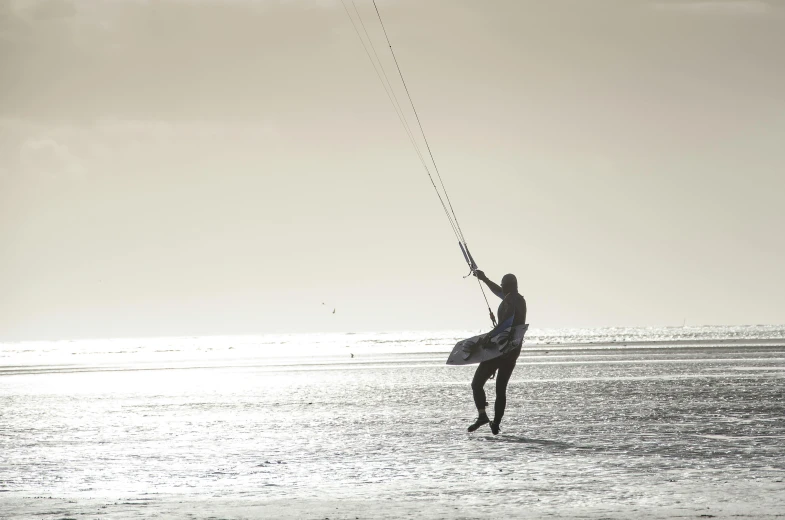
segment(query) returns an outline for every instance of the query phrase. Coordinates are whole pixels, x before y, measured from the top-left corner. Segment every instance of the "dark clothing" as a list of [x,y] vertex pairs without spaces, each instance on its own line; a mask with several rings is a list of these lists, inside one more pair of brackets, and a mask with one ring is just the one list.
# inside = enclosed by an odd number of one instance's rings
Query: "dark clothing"
[[497,309],[498,323],[502,323],[514,313],[513,326],[522,325],[526,323],[527,306],[524,298],[520,293],[516,292],[509,293],[506,297],[502,294],[500,287],[498,290],[489,284],[491,291],[503,300]]
[[499,357],[480,363],[476,371],[471,385],[475,403],[477,408],[485,408],[488,404],[483,386],[498,368],[498,373],[496,377],[496,399],[494,405],[494,422],[499,423],[503,417],[506,405],[506,391],[508,383],[516,364],[517,359],[521,352],[520,347],[510,352]]
[[[483,387],[497,369],[496,386],[496,400],[494,406],[495,417],[494,422],[499,423],[504,414],[506,403],[506,392],[507,386],[521,351],[520,347],[499,357],[480,363],[475,373],[472,383],[472,389],[475,403],[478,409],[487,407],[486,395]],[[505,297],[501,291],[501,287],[487,280],[487,284],[494,294],[503,299],[497,311],[498,323],[501,324],[514,313],[513,326],[526,324],[526,316],[527,310],[525,298],[516,291],[510,293]]]

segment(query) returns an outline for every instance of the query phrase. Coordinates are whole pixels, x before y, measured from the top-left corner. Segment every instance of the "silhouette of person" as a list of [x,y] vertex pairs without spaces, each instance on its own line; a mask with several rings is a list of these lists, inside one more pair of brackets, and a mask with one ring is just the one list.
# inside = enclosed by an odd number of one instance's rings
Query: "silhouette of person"
[[[468,432],[473,432],[483,425],[489,423],[493,434],[499,434],[500,425],[506,406],[506,394],[507,386],[522,348],[518,347],[496,358],[481,362],[476,371],[471,384],[474,401],[478,411],[478,417],[475,422],[468,427]],[[497,311],[499,324],[514,315],[512,326],[522,325],[526,323],[527,308],[525,299],[518,291],[517,278],[512,274],[507,274],[502,278],[501,287],[489,279],[482,270],[475,270],[474,275],[481,281],[485,283],[494,294],[503,300]],[[483,385],[498,371],[496,382],[496,400],[494,404],[494,418],[491,423],[485,410],[488,405]]]

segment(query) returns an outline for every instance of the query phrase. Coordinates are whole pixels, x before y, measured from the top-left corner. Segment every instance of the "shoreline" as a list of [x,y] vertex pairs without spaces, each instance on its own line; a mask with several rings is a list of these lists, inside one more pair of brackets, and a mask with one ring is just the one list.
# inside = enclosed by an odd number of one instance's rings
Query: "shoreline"
[[[340,355],[328,352],[318,354],[318,360],[304,357],[266,357],[262,354],[229,358],[198,359],[187,357],[195,353],[186,351],[178,351],[182,356],[158,360],[150,358],[119,363],[102,361],[91,363],[38,363],[0,365],[0,376],[91,373],[96,372],[160,371],[167,370],[253,369],[286,370],[329,368],[339,367],[376,368],[380,365],[422,362],[421,356],[446,357],[451,347],[446,345],[444,350],[409,350],[404,347],[399,350],[374,352],[373,346],[366,349],[361,356],[345,359],[345,352]],[[572,357],[586,351],[588,356],[615,350],[619,351],[618,357],[659,350],[672,354],[703,350],[715,352],[737,349],[761,348],[765,351],[777,352],[785,347],[785,339],[773,339],[755,340],[736,339],[732,340],[697,340],[683,341],[675,340],[626,342],[566,343],[542,344],[524,344],[520,364],[528,358],[539,358],[542,364],[555,357]],[[590,360],[575,361],[582,363]],[[607,363],[614,363],[606,358]]]

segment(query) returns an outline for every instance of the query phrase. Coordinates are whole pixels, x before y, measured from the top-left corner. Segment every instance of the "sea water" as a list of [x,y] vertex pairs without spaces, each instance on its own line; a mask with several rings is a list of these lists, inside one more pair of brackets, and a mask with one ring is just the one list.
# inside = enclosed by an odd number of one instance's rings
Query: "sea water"
[[[620,517],[694,515],[772,517],[785,509],[785,326],[531,331],[509,385],[507,411],[498,437],[485,428],[471,435],[465,431],[476,415],[469,385],[475,367],[445,367],[446,356],[456,341],[479,331],[418,332],[127,339],[9,343],[0,345],[0,518],[63,517],[107,514],[111,517],[201,517],[191,506],[198,502],[205,517],[321,516],[326,507],[334,518],[398,517],[402,511],[433,517],[483,517],[489,515]],[[485,386],[492,403],[495,384]]]

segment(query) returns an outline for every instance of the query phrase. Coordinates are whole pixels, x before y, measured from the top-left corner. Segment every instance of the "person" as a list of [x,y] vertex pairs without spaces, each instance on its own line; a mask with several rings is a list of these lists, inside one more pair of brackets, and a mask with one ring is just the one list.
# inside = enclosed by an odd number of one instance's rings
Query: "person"
[[[484,424],[490,423],[490,427],[494,435],[499,433],[500,425],[506,406],[506,394],[507,386],[521,351],[520,346],[500,356],[490,360],[481,362],[476,371],[471,384],[475,404],[478,410],[478,417],[475,422],[468,427],[469,432],[475,431]],[[497,311],[498,322],[502,323],[513,315],[512,327],[526,323],[527,308],[525,299],[518,291],[517,278],[512,274],[507,274],[501,279],[501,287],[492,281],[480,270],[475,270],[474,274],[480,281],[484,282],[493,293],[503,300]],[[496,383],[496,400],[494,404],[494,418],[491,422],[486,412],[487,403],[484,385],[494,374],[497,370]]]

